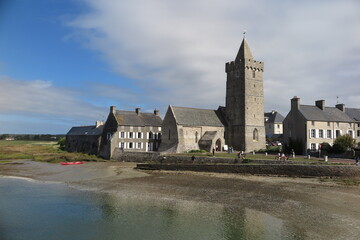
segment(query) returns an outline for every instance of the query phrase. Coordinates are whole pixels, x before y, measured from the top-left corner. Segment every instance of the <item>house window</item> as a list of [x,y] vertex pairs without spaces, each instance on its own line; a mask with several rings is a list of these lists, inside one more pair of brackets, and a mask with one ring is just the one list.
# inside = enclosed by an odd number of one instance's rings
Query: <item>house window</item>
[[129,132],[129,137],[130,139],[133,138],[133,132]]
[[125,138],[125,132],[120,132],[120,138]]
[[138,145],[137,148],[140,149],[143,147],[141,145],[143,144],[140,142],[139,142],[136,144]]
[[340,131],[341,130],[336,130],[336,138],[340,136],[341,136]]
[[323,138],[323,130],[321,128],[319,131],[319,138]]
[[353,136],[353,132],[354,131],[350,130],[348,131],[348,135],[350,135],[352,137]]
[[330,122],[327,122],[327,126],[330,126]]
[[315,143],[311,143],[311,150],[314,151],[316,150],[316,144]]
[[142,138],[142,134],[143,133],[139,132],[138,132],[137,136],[138,134],[137,138],[141,139]]
[[316,133],[315,129],[311,129],[311,138],[316,138]]
[[357,130],[357,136],[360,137],[360,130]]
[[339,122],[336,122],[336,126],[339,127]]
[[253,132],[253,141],[258,141],[258,130],[255,128]]
[[332,136],[331,131],[331,130],[327,130],[327,138],[331,138],[331,134]]
[[123,149],[125,148],[125,146],[124,142],[120,142],[119,145],[120,148]]
[[128,143],[129,149],[132,149],[133,147],[133,143],[131,142]]
[[153,133],[151,132],[149,132],[149,139],[153,139]]
[[277,128],[280,128],[280,124],[277,124]]
[[196,132],[195,135],[195,143],[199,142],[198,141],[198,132]]
[[161,140],[161,133],[158,133],[158,139]]
[[314,126],[315,124],[315,122],[313,121],[311,121],[311,125]]

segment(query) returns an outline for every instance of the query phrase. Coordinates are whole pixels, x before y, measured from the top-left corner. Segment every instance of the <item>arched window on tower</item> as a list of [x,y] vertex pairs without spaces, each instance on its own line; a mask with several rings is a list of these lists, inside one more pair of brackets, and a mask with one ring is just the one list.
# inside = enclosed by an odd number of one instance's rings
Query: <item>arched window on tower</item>
[[252,73],[253,78],[257,77],[256,76],[256,70],[253,70]]
[[259,137],[258,134],[258,130],[255,128],[253,132],[253,141],[258,141]]

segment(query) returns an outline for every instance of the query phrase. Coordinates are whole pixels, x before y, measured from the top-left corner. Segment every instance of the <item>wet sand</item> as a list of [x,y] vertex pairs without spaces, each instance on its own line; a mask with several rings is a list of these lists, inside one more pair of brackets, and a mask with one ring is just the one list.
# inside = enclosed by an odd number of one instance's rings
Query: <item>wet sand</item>
[[294,226],[301,231],[306,232],[307,239],[359,239],[360,233],[360,187],[340,185],[331,181],[324,182],[317,178],[295,178],[209,173],[150,171],[141,171],[133,169],[136,165],[132,163],[108,162],[98,162],[64,166],[57,164],[40,163],[27,160],[18,160],[9,162],[0,162],[0,175],[9,176],[23,177],[46,182],[60,182],[79,189],[112,193],[121,196],[147,199],[152,200],[179,200],[203,202],[221,204],[229,208],[245,208],[252,209],[266,213],[283,220]]

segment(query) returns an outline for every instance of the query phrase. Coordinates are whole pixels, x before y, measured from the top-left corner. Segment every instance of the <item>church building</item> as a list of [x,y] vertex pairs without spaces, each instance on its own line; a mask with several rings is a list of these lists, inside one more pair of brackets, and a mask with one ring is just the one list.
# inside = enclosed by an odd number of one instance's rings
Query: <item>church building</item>
[[214,149],[219,152],[226,145],[238,151],[243,151],[247,152],[265,148],[264,106],[263,73],[265,63],[254,60],[246,39],[244,38],[234,61],[226,63],[225,70],[227,74],[226,91],[226,103],[225,107],[221,106],[216,110],[190,108],[169,106],[163,122],[162,129],[163,138],[159,151],[172,152],[183,152],[191,150],[202,150],[210,151]]

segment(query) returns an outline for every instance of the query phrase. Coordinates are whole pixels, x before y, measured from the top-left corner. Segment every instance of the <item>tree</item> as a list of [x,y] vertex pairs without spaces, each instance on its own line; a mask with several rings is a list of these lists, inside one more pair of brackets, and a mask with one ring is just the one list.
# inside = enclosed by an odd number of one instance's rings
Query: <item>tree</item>
[[59,147],[61,150],[65,150],[66,138],[64,137],[60,138],[58,141]]
[[345,135],[337,137],[333,146],[332,149],[334,153],[342,153],[346,151],[352,147],[353,147],[355,143],[355,139],[351,138],[353,137],[349,135]]
[[330,144],[326,142],[322,142],[324,143],[321,143],[321,149],[323,154],[326,154],[331,152],[332,150],[332,148]]

